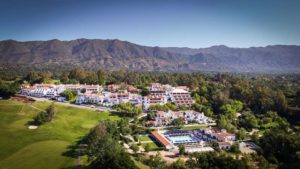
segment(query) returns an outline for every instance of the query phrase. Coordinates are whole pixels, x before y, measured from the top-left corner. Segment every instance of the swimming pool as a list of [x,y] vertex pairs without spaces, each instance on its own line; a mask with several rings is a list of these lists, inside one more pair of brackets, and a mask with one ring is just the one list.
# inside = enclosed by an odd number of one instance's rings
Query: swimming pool
[[196,142],[197,140],[192,138],[192,137],[187,135],[185,136],[171,136],[173,137],[167,136],[168,140],[169,140],[173,143],[183,143]]

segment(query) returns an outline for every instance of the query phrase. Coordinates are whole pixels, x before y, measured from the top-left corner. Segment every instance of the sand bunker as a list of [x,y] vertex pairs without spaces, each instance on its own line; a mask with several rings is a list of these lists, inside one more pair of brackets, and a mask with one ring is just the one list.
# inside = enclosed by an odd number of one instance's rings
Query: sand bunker
[[39,126],[30,125],[29,127],[28,125],[28,129],[37,129],[38,127]]

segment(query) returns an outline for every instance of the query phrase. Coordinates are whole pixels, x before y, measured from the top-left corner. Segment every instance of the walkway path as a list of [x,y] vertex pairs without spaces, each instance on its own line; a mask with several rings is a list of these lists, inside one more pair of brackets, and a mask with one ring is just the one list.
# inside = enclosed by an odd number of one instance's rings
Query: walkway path
[[45,110],[39,108],[32,105],[29,106],[40,111],[44,112]]

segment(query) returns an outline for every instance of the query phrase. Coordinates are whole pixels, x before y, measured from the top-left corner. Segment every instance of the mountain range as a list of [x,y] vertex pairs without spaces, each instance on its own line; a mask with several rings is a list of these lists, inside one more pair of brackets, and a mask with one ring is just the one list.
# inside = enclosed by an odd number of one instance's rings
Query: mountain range
[[196,49],[190,48],[166,47],[151,47],[139,45],[125,41],[115,40],[81,39],[66,41],[62,41],[55,39],[47,41],[31,41],[23,42],[11,40],[0,41],[0,67],[10,66],[44,68],[66,67],[65,68],[79,67],[91,69],[98,69],[100,68],[112,70],[125,69],[140,71],[171,71],[182,72],[203,71],[226,72],[241,72],[264,73],[295,73],[300,72],[300,46],[290,45],[278,45],[262,47],[238,48],[232,48],[225,46],[214,46],[207,48],[200,48]]

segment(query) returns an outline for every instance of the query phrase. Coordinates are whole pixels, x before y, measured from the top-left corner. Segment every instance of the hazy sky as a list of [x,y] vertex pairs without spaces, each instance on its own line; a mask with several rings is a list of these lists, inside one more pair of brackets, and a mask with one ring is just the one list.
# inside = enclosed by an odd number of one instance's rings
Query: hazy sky
[[276,44],[293,44],[300,45],[300,0],[127,0],[109,0],[105,1],[97,0],[0,0],[0,40],[11,39],[24,41],[31,40],[46,40],[53,39],[68,40],[80,38],[99,39],[119,39],[150,46],[204,47],[221,44],[234,47],[262,46]]

